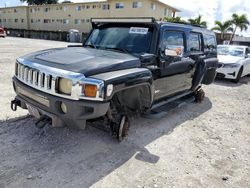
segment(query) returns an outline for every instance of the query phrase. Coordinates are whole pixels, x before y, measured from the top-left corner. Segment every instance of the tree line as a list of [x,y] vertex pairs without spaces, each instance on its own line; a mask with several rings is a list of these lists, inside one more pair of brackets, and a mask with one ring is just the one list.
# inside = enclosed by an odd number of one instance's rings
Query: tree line
[[[215,31],[219,31],[221,35],[222,40],[223,39],[225,34],[229,32],[233,32],[232,33],[230,40],[230,44],[231,43],[234,37],[237,30],[238,29],[240,29],[241,32],[247,30],[250,23],[248,19],[246,14],[239,15],[235,13],[233,13],[231,19],[228,20],[223,22],[219,21],[215,21],[215,25],[211,30]],[[177,23],[182,23],[184,24],[189,23],[189,24],[201,26],[207,28],[207,22],[202,20],[202,15],[200,15],[196,18],[192,19],[188,19],[188,21],[184,20],[180,17],[178,16],[174,18],[172,17],[165,17],[164,20],[165,21]]]

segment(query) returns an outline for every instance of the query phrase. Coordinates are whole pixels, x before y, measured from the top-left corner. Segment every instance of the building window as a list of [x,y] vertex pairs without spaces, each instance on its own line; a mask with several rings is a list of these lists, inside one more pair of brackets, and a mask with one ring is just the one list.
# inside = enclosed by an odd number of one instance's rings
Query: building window
[[2,22],[1,18],[0,20],[0,24]]
[[164,10],[164,16],[168,16],[168,9],[166,7]]
[[123,9],[124,7],[124,3],[116,3],[116,9]]
[[76,11],[81,11],[81,6],[76,6]]
[[90,7],[90,5],[86,5],[86,9],[89,9]]
[[81,23],[84,23],[85,21],[85,19],[81,19]]
[[102,7],[103,10],[109,10],[110,9],[110,5],[108,4],[103,4]]
[[63,8],[64,11],[67,11],[67,7],[65,5]]
[[63,24],[69,24],[69,20],[67,19],[63,19]]
[[82,5],[82,9],[85,9],[85,5]]
[[132,8],[141,8],[142,6],[142,2],[139,2],[135,1],[134,3],[133,1]]
[[50,8],[46,7],[45,9],[44,7],[44,12],[49,12]]
[[18,21],[18,19],[13,20],[15,21],[16,24]]
[[90,19],[86,19],[86,22],[90,22]]
[[92,8],[95,9],[96,7],[96,5],[93,5]]
[[21,19],[21,23],[25,22],[24,21],[24,19]]
[[156,5],[153,3],[152,2],[150,8],[151,6],[151,10],[156,10]]
[[29,20],[32,22],[30,23],[34,23],[33,19]]
[[14,13],[17,13],[17,9],[14,9]]
[[52,21],[49,19],[44,19],[44,23],[50,23]]
[[81,21],[80,19],[75,19],[75,21],[74,21],[76,25],[78,25],[82,22]]
[[58,23],[62,23],[62,19],[58,19],[56,20]]

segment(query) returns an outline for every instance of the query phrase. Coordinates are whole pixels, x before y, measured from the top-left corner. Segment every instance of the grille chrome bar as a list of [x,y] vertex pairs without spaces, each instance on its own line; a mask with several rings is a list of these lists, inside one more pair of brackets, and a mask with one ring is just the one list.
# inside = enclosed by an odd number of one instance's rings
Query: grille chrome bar
[[[104,81],[97,79],[87,78],[81,73],[74,72],[47,66],[26,60],[22,58],[18,58],[16,64],[17,62],[16,71],[16,78],[20,81],[29,86],[33,88],[52,95],[73,100],[77,100],[84,99],[95,101],[104,101],[103,95],[100,95],[100,92],[103,91]],[[72,90],[71,95],[67,95],[59,93],[57,88],[59,78],[67,78],[72,80]],[[95,98],[83,96],[85,95],[82,92],[82,83],[88,83],[96,85],[99,89]],[[28,80],[22,79],[23,68],[28,68]],[[44,76],[43,80],[40,76],[40,83],[39,80],[39,73],[43,73]],[[41,84],[41,80],[43,81]]]
[[36,88],[41,90],[46,89],[44,90],[49,90],[53,89],[55,92],[55,81],[52,81],[56,79],[54,79],[51,74],[47,74],[40,72],[37,70],[33,68],[23,65],[19,63],[16,63],[16,77],[20,79],[23,82]]

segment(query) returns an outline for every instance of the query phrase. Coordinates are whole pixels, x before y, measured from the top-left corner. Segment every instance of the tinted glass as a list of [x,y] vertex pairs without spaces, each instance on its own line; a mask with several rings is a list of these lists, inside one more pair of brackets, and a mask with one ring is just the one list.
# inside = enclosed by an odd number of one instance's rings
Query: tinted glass
[[189,41],[190,51],[201,51],[201,38],[200,34],[195,33],[191,33],[189,37]]
[[216,49],[216,44],[217,46],[215,36],[211,35],[203,35],[204,39],[204,48],[207,50]]
[[184,39],[183,34],[182,32],[172,31],[167,31],[164,33],[163,40],[163,47],[165,47],[169,45],[172,46],[170,45],[174,46],[172,45],[177,46],[184,46]]
[[150,28],[128,27],[107,27],[109,28],[104,28],[96,29],[94,30],[86,43],[86,45],[93,45],[96,47],[94,48],[103,49],[110,49],[108,50],[117,49],[115,50],[122,49],[127,52],[130,53],[149,53],[150,49],[151,40],[152,36],[152,32]]

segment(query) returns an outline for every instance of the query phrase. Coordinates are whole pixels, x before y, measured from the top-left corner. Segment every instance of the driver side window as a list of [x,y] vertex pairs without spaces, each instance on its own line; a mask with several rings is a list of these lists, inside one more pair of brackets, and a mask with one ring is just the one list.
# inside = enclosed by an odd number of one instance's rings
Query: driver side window
[[174,31],[166,31],[164,34],[162,42],[162,48],[164,49],[168,46],[183,46],[184,48],[184,37],[182,32]]

